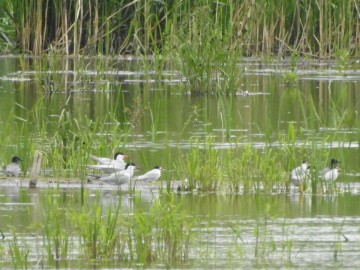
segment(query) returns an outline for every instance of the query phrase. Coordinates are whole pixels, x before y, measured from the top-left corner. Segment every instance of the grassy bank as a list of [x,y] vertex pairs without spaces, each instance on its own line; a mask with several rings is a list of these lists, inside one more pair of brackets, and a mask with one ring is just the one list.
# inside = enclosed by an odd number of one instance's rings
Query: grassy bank
[[127,0],[107,1],[62,1],[58,0],[44,1],[4,0],[1,5],[0,14],[1,18],[0,25],[2,39],[1,46],[3,50],[39,54],[45,52],[65,54],[161,54],[165,51],[170,52],[186,50],[189,45],[195,50],[201,50],[208,46],[216,50],[223,47],[226,51],[248,56],[261,55],[278,55],[283,56],[295,53],[311,57],[333,57],[346,54],[359,55],[358,45],[360,37],[359,4],[353,0],[333,0],[329,1],[317,0],[293,1],[254,1],[250,0],[234,1],[215,1],[203,0],[194,2],[190,0],[160,1],[131,1]]

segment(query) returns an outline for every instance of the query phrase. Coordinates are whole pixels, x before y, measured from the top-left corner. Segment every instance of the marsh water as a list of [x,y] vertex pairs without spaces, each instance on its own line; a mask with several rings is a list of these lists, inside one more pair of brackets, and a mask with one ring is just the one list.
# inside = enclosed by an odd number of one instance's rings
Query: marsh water
[[[353,268],[360,265],[360,152],[359,148],[360,134],[359,126],[360,98],[360,63],[341,64],[334,62],[300,61],[294,70],[287,60],[275,60],[270,63],[249,59],[242,60],[238,66],[243,70],[242,85],[232,97],[190,95],[188,81],[173,69],[158,71],[151,67],[152,60],[105,58],[71,58],[65,59],[2,57],[0,61],[0,123],[3,127],[2,139],[5,123],[29,121],[28,111],[36,111],[34,117],[50,116],[47,137],[57,130],[58,117],[66,109],[74,119],[89,119],[95,121],[112,112],[107,125],[123,125],[124,133],[115,135],[118,140],[117,149],[126,152],[143,172],[158,164],[165,168],[161,178],[161,183],[169,183],[175,196],[175,203],[183,206],[187,214],[198,221],[193,229],[194,237],[188,258],[177,268],[307,268]],[[242,149],[249,145],[257,149],[270,147],[279,152],[287,143],[290,127],[294,127],[296,134],[294,144],[299,150],[299,165],[306,154],[323,159],[315,162],[322,166],[332,157],[341,160],[341,174],[335,185],[339,191],[333,194],[305,194],[294,188],[288,193],[277,190],[263,192],[176,192],[176,183],[183,180],[174,172],[174,165],[180,153],[185,153],[210,137],[212,146],[221,152],[233,148]],[[15,230],[28,246],[35,245],[36,238],[29,227],[45,209],[49,189],[59,188],[64,202],[70,200],[75,208],[80,206],[81,185],[62,182],[59,186],[56,177],[32,190],[26,187],[26,178],[2,178],[0,186],[0,230],[4,237],[0,242],[1,267],[12,267],[9,247]],[[130,213],[134,210],[134,201],[139,200],[145,212],[161,195],[158,189],[144,185],[134,195],[124,187],[120,190],[88,182],[85,186],[91,200],[100,192],[104,206],[121,202],[123,210]],[[33,153],[20,153],[28,139],[20,137],[0,142],[2,165],[5,165],[14,152],[21,155],[25,169],[30,166]],[[70,260],[58,267],[93,268],[102,266],[91,263],[77,262],[76,249]],[[28,253],[29,265],[39,266],[41,252],[37,246]],[[27,136],[37,140],[39,128],[35,125],[25,132]],[[106,267],[139,267],[111,261]],[[136,109],[140,115],[133,124],[127,116]],[[45,166],[40,173],[49,176],[57,174]],[[163,268],[167,266],[160,263],[150,267]],[[100,138],[115,134],[95,134]],[[108,148],[109,156],[116,150]]]

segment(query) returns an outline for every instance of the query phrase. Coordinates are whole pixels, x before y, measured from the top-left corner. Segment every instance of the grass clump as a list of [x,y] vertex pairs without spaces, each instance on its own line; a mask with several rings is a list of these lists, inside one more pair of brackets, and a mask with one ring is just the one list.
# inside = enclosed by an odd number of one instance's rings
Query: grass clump
[[79,198],[80,192],[74,192],[73,196],[56,188],[46,192],[45,197],[40,198],[43,208],[39,210],[39,219],[28,225],[32,235],[31,244],[37,248],[30,251],[28,240],[18,240],[18,235],[14,230],[13,238],[9,243],[13,266],[24,269],[32,265],[27,257],[31,256],[31,261],[41,255],[42,265],[50,266],[62,262],[68,262],[70,266],[73,260],[87,264],[88,262],[101,263],[112,265],[150,265],[158,263],[164,263],[170,267],[185,262],[189,255],[191,249],[192,229],[194,225],[194,218],[189,216],[182,205],[177,204],[174,194],[163,193],[159,199],[155,199],[149,209],[145,210],[139,197],[135,197],[134,213],[126,213],[123,208],[122,196],[114,196],[109,205],[104,204],[102,193],[98,192],[91,198],[85,190],[85,200]]
[[17,268],[23,269],[27,269],[29,265],[28,257],[30,252],[30,247],[27,246],[24,240],[18,240],[18,237],[14,230],[13,235],[13,237],[9,245],[10,245],[10,253],[12,261],[14,268],[19,269]]
[[183,24],[177,29],[172,29],[170,38],[168,51],[164,53],[172,58],[175,66],[184,76],[189,82],[191,94],[196,95],[210,94],[223,95],[230,95],[235,93],[239,86],[241,77],[241,72],[237,65],[241,55],[241,52],[236,44],[230,45],[224,45],[230,43],[230,38],[227,31],[223,31],[222,27],[220,23],[214,23],[214,18],[210,6],[196,7],[190,14],[187,14]]
[[244,192],[244,193],[261,191],[270,192],[277,186],[281,191],[281,186],[285,184],[288,179],[285,175],[287,170],[282,164],[284,157],[282,152],[269,147],[260,150],[248,145],[243,148],[241,147],[229,149],[224,154],[219,150],[215,149],[212,139],[208,139],[205,144],[194,143],[191,149],[185,154],[180,155],[178,161],[174,164],[177,175],[183,180],[180,189],[192,190],[195,188],[200,191],[219,191]]
[[213,147],[213,139],[209,138],[204,143],[200,143],[196,140],[192,142],[192,146],[188,153],[182,154],[174,165],[176,173],[183,181],[183,188],[190,190],[197,188],[203,191],[213,191],[217,190],[218,185],[222,178],[222,174],[220,170],[220,152]]
[[108,260],[115,259],[124,257],[122,253],[125,245],[124,241],[121,241],[121,230],[117,227],[119,226],[120,204],[117,204],[114,209],[110,206],[107,210],[104,210],[98,198],[91,204],[86,203],[79,214],[76,210],[71,213],[71,218],[75,231],[79,236],[80,246],[83,252],[84,259],[89,260],[99,260],[97,259]]
[[182,206],[176,204],[175,198],[174,194],[164,193],[164,199],[155,200],[149,212],[145,213],[141,210],[136,210],[133,217],[128,222],[133,225],[129,227],[131,240],[129,240],[131,253],[131,257],[136,259],[139,263],[146,265],[153,262],[163,262],[167,265],[172,266],[182,262],[188,258],[190,250],[191,230],[193,226],[193,219],[187,215]]

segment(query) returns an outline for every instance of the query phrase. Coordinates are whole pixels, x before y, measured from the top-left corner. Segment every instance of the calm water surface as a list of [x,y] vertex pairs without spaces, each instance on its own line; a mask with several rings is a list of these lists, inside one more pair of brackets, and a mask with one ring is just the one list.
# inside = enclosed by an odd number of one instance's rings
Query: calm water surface
[[[353,268],[360,264],[359,254],[360,250],[360,157],[359,144],[360,78],[359,63],[340,70],[335,63],[302,62],[297,68],[298,81],[288,83],[285,74],[291,69],[286,61],[273,64],[265,64],[259,61],[247,60],[238,65],[245,70],[241,88],[235,97],[194,97],[187,94],[187,81],[174,71],[165,71],[160,78],[156,71],[144,72],[144,63],[140,61],[117,59],[20,59],[16,57],[1,57],[0,62],[0,125],[8,121],[11,111],[16,115],[15,122],[27,119],[27,112],[35,109],[40,100],[44,105],[38,114],[54,115],[54,123],[49,123],[48,137],[56,130],[56,116],[60,115],[65,106],[74,118],[86,117],[94,120],[112,110],[117,118],[109,121],[109,125],[115,124],[115,120],[125,126],[130,125],[124,113],[125,108],[134,108],[135,97],[140,96],[145,112],[130,134],[126,136],[119,134],[119,147],[131,155],[132,160],[146,168],[160,163],[168,170],[162,175],[163,180],[172,181],[175,177],[172,173],[173,157],[190,149],[195,138],[203,142],[207,136],[212,136],[214,147],[221,150],[249,145],[261,149],[268,145],[280,150],[284,144],[282,138],[287,136],[290,124],[294,124],[297,132],[296,145],[300,148],[316,149],[341,160],[342,174],[337,185],[343,191],[335,196],[303,195],[294,190],[288,194],[276,192],[272,194],[190,194],[186,193],[176,196],[176,202],[183,205],[187,212],[199,221],[193,230],[196,234],[188,261],[178,268],[293,268]],[[0,179],[0,228],[5,237],[0,244],[0,250],[6,251],[12,238],[11,233],[14,228],[31,244],[32,240],[29,225],[34,223],[46,204],[47,185],[34,189],[22,187],[12,179]],[[120,196],[123,209],[132,212],[134,205],[134,196],[141,200],[145,212],[160,195],[144,187],[139,194],[131,195],[125,191],[120,193],[113,191],[111,187],[100,187],[95,184],[86,184],[91,200],[100,189],[104,206],[117,202]],[[9,159],[9,153],[21,151],[24,139],[18,137],[15,144],[0,142],[2,165]],[[79,187],[61,186],[64,198],[79,197]],[[0,266],[11,267],[11,259],[3,254]],[[33,153],[22,153],[24,163],[29,163]],[[34,265],[38,259],[34,250],[29,256]],[[38,130],[34,127],[27,135],[36,138]],[[49,93],[50,81],[54,87],[54,92]],[[80,268],[92,268],[92,265],[81,265]],[[41,80],[45,81],[45,92],[42,87]],[[109,268],[120,267],[111,264]],[[160,265],[153,268],[164,268]],[[191,124],[187,124],[191,116]]]

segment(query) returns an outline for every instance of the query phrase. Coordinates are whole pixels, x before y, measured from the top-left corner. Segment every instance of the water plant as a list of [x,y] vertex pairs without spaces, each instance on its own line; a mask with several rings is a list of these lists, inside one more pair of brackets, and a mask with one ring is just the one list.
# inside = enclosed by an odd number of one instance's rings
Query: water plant
[[[189,34],[186,38],[189,42],[181,42],[181,46],[189,55],[196,56],[190,53],[191,43],[198,49],[203,49],[208,53],[208,47],[220,48],[219,44],[230,51],[229,57],[233,56],[235,46],[242,55],[287,55],[296,51],[299,55],[314,56],[322,58],[334,56],[336,49],[349,50],[352,54],[359,53],[358,47],[353,45],[359,37],[358,5],[352,0],[323,2],[319,0],[313,1],[292,2],[260,1],[254,2],[250,0],[240,1],[214,2],[202,0],[195,3],[190,0],[179,0],[167,2],[151,1],[120,1],[110,2],[88,1],[70,3],[59,1],[50,1],[41,5],[21,0],[12,1],[6,0],[2,6],[0,23],[3,37],[3,47],[38,54],[42,52],[73,54],[106,54],[129,53],[141,55],[163,53],[166,49],[168,42],[174,39],[173,33],[180,33],[187,29]],[[202,44],[198,44],[197,34],[208,41]],[[210,71],[211,66],[204,62],[205,70]],[[197,76],[211,74],[198,72]],[[198,79],[193,76],[194,83]],[[204,81],[209,83],[210,77]],[[225,74],[231,74],[228,69]],[[221,69],[214,69],[221,73]],[[192,68],[196,68],[195,63]]]
[[66,232],[69,228],[68,221],[66,217],[66,212],[64,208],[60,205],[60,195],[56,189],[54,193],[51,189],[47,197],[47,202],[44,209],[42,214],[43,218],[43,222],[35,226],[42,231],[43,231],[44,245],[46,247],[47,259],[50,264],[57,260],[65,260],[68,258],[69,244],[71,236]]
[[[110,206],[106,212],[104,213],[98,197],[96,198],[93,203],[85,203],[80,214],[75,212],[70,213],[73,228],[78,232],[79,236],[80,246],[83,250],[84,258],[91,260],[102,259],[108,259],[116,257],[117,248],[122,252],[121,242],[124,246],[124,242],[119,237],[120,232],[117,228],[119,219],[121,202],[114,207]],[[122,256],[121,253],[117,256]]]
[[25,241],[21,240],[22,239],[19,240],[15,231],[13,231],[12,240],[10,244],[10,253],[13,265],[16,268],[27,269],[29,264],[28,257],[30,250],[30,248],[26,246],[26,245]]
[[151,208],[149,213],[143,213],[142,210],[135,210],[134,215],[128,222],[131,224],[130,231],[129,248],[133,251],[130,255],[143,265],[147,265],[152,262],[161,261],[170,266],[180,263],[188,258],[191,248],[192,230],[194,219],[188,216],[181,205],[175,205],[175,195],[170,193],[163,193],[164,199],[156,200]]
[[219,167],[220,163],[219,164],[220,157],[219,152],[214,147],[212,143],[213,139],[209,136],[204,143],[201,143],[197,140],[193,140],[192,145],[189,152],[181,154],[178,159],[174,164],[175,169],[179,177],[184,181],[183,188],[191,190],[195,188],[198,188],[205,191],[213,191],[217,189],[219,182],[221,182],[223,176]]
[[[241,77],[241,73],[237,65],[240,54],[236,45],[223,46],[227,39],[231,39],[226,31],[222,30],[221,22],[217,22],[213,23],[212,16],[212,12],[209,6],[203,6],[194,9],[194,11],[187,15],[188,17],[178,29],[173,29],[170,39],[168,53],[174,63],[176,69],[181,71],[189,83],[191,93],[195,95],[208,94],[227,95],[234,94],[238,88]],[[174,47],[177,48],[174,54],[169,51],[174,51]]]

